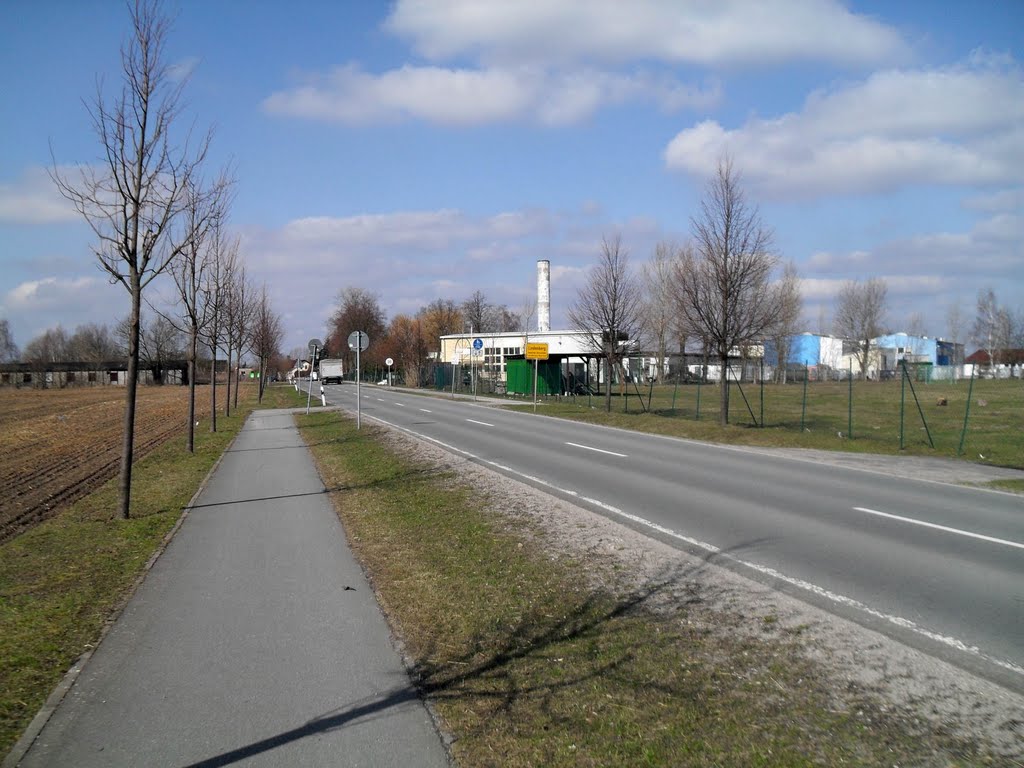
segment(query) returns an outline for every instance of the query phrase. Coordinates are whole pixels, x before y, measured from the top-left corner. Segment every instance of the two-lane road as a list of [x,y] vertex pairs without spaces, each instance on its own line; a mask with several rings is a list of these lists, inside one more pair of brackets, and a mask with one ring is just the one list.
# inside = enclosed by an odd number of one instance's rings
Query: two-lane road
[[[1024,501],[1021,497],[803,461],[762,452],[628,432],[449,399],[425,396],[370,386],[362,389],[362,414],[437,443],[496,470],[537,485],[686,549],[715,553],[719,561],[809,601],[873,627],[1019,691],[1024,691]],[[355,409],[355,386],[327,387],[327,402]]]

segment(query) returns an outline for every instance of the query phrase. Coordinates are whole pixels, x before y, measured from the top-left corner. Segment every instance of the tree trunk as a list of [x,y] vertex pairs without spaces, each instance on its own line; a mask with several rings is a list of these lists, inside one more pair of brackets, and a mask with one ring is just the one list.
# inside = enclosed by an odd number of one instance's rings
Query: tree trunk
[[211,415],[210,432],[214,434],[217,430],[217,414],[216,391],[216,346],[211,344]]
[[225,416],[229,418],[231,413],[232,373],[232,354],[233,352],[230,340],[230,333],[228,333],[228,344],[226,352],[227,373],[226,382]]
[[720,386],[720,424],[723,428],[729,424],[729,380],[728,355],[720,355],[720,362],[721,375]]
[[238,405],[238,393],[240,386],[239,380],[237,378],[237,372],[240,372],[241,356],[242,352],[241,343],[240,343],[236,352],[236,379],[234,393],[234,398],[233,405],[237,411]]
[[605,362],[605,381],[606,389],[605,393],[606,407],[606,411],[610,413],[611,409],[612,374],[613,370],[612,355],[606,355]]
[[189,383],[188,416],[186,439],[186,448],[190,453],[194,453],[195,402],[196,373],[197,369],[196,361],[197,355],[197,334],[194,326],[190,333],[189,359],[188,363],[189,369]]
[[132,274],[131,279],[132,306],[129,324],[125,413],[124,418],[123,443],[119,487],[119,514],[122,519],[130,519],[130,502],[133,461],[134,433],[138,372],[141,296],[141,287],[138,274]]

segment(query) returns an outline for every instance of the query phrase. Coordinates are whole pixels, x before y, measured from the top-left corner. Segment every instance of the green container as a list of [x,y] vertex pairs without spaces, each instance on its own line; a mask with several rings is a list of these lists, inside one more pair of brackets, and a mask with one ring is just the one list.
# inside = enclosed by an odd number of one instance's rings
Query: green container
[[[512,394],[533,395],[534,362],[523,359],[507,360],[506,372],[507,380],[507,392]],[[562,375],[560,365],[556,362],[550,361],[538,361],[537,376],[537,395],[557,395],[562,393]]]

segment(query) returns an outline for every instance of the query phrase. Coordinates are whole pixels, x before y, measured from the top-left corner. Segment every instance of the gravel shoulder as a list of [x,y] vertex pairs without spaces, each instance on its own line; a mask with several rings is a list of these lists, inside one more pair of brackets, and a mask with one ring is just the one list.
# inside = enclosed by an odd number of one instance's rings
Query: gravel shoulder
[[[864,700],[873,700],[886,711],[897,711],[918,725],[985,742],[1010,765],[1024,765],[1024,697],[852,621],[839,617],[700,557],[677,549],[606,517],[499,474],[393,428],[389,438],[400,452],[452,473],[468,486],[485,494],[490,511],[525,521],[553,555],[583,560],[594,587],[626,592],[661,583],[653,609],[671,611],[681,604],[700,606],[699,618],[711,632],[747,633],[760,637],[799,635],[806,654],[823,668],[832,681],[837,708],[855,708]],[[1024,477],[1024,472],[958,462],[908,457],[840,455],[817,451],[742,449],[786,454],[806,461],[818,461],[934,481],[973,484],[1004,477]]]

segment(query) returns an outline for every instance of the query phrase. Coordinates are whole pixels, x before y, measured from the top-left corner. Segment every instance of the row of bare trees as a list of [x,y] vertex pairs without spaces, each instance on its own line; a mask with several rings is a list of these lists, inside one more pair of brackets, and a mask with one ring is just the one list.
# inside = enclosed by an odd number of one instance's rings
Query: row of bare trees
[[129,518],[136,404],[142,335],[141,316],[146,290],[160,276],[170,271],[178,290],[181,313],[163,313],[163,319],[186,334],[190,374],[190,402],[187,444],[193,450],[195,360],[200,342],[207,344],[215,367],[218,349],[225,348],[240,359],[246,346],[256,349],[262,369],[281,343],[281,322],[269,306],[265,290],[251,317],[245,316],[252,290],[238,261],[238,244],[224,232],[233,182],[227,169],[208,182],[203,174],[212,139],[212,130],[197,138],[179,125],[183,92],[188,81],[174,75],[165,55],[171,20],[162,13],[158,0],[135,0],[129,7],[131,28],[121,49],[121,90],[108,98],[100,86],[88,109],[100,149],[100,162],[68,173],[60,170],[54,158],[51,176],[57,186],[91,228],[96,240],[94,252],[100,267],[129,293],[132,308],[124,326],[127,357],[126,400],[120,482],[119,514]]
[[[604,357],[609,377],[629,351],[627,340],[641,340],[657,351],[659,361],[665,361],[671,340],[684,345],[687,338],[699,338],[706,352],[718,360],[721,370],[720,423],[728,424],[729,380],[729,358],[768,338],[784,338],[792,334],[801,314],[801,299],[795,266],[782,265],[772,246],[772,231],[763,223],[756,207],[749,207],[731,158],[720,161],[715,178],[708,184],[699,214],[691,218],[692,242],[682,247],[661,243],[639,277],[630,270],[628,257],[619,237],[603,239],[600,256],[568,312],[570,322],[590,336],[590,346]],[[611,387],[606,390],[606,409],[611,409]]]

